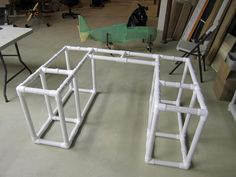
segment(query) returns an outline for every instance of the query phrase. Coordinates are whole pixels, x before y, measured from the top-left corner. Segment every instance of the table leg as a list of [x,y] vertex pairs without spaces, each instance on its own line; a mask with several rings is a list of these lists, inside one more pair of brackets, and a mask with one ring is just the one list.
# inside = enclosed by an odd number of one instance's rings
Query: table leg
[[31,75],[32,73],[32,72],[29,68],[23,61],[20,54],[19,50],[18,45],[19,44],[15,43],[15,46],[18,57],[21,64],[28,70]]
[[3,65],[4,73],[4,88],[3,92],[5,100],[5,102],[9,102],[9,101],[6,94],[7,84],[7,69],[3,56],[1,52],[0,53],[0,59]]

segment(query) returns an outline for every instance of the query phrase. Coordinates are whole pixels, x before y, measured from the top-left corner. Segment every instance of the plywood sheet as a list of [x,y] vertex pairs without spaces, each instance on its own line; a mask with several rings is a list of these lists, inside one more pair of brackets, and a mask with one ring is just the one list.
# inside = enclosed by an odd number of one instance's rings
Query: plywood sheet
[[217,53],[215,58],[212,64],[212,68],[217,72],[219,69],[221,62],[226,60],[228,54],[234,45],[236,41],[236,37],[233,36],[228,33],[225,38]]

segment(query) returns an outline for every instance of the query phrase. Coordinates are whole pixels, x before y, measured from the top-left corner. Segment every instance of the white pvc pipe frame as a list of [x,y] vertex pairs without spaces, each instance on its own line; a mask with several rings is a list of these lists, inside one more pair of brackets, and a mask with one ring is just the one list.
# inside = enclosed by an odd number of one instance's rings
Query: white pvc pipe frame
[[[149,102],[149,111],[147,132],[145,162],[147,163],[187,169],[190,167],[191,161],[193,155],[205,122],[207,118],[208,111],[193,69],[189,58],[185,58],[155,54],[140,53],[136,52],[103,49],[83,47],[65,46],[44,64],[40,67],[22,83],[16,88],[20,101],[29,129],[33,141],[38,144],[43,144],[65,148],[69,148],[93,100],[96,93],[96,87],[95,60],[101,60],[114,61],[124,63],[130,63],[153,66],[154,68],[153,79]],[[181,145],[182,162],[176,162],[161,160],[153,157],[154,145],[156,136],[179,140]],[[45,97],[45,102],[48,113],[48,117],[46,122],[42,126],[38,132],[36,132],[32,121],[30,112],[24,95],[26,93],[30,93],[42,95]],[[183,75],[180,82],[172,82],[160,80],[159,76],[160,72],[159,68],[160,60],[179,61],[184,62],[185,64]],[[168,111],[177,113],[179,132],[178,134],[174,134],[159,132],[157,132],[157,126],[161,111]],[[91,60],[92,80],[92,89],[80,89],[77,81],[76,74],[79,70],[86,60]],[[54,141],[43,139],[42,136],[49,126],[54,121],[58,121],[60,122],[63,138],[63,142]],[[51,90],[47,89],[47,85],[45,77],[45,73],[62,74],[68,76],[56,90]],[[65,101],[72,93],[74,94],[77,115],[76,119],[65,118],[63,107]],[[191,115],[196,115],[200,118],[189,149],[187,149],[185,139]],[[160,86],[179,88],[179,89],[176,101],[162,100],[160,97]],[[86,53],[74,69],[71,69],[68,55],[68,51],[81,51]],[[64,51],[67,69],[57,69],[47,67]],[[192,90],[192,97],[189,106],[187,107],[180,106],[180,100],[182,95],[183,89],[187,89]],[[79,96],[79,92],[86,92],[91,94],[83,110],[81,110]],[[42,88],[36,88],[28,87],[29,84],[34,81],[39,76],[42,84]],[[75,125],[69,136],[68,134],[66,124],[66,122],[74,123]],[[55,97],[57,107],[53,111],[49,97]],[[185,82],[186,76],[189,71],[192,80],[191,84]],[[69,87],[67,93],[62,97],[62,92],[68,85]],[[185,121],[182,123],[182,113],[186,113]],[[194,108],[195,102],[199,102],[199,108]],[[146,60],[138,58],[140,57],[144,58]],[[112,56],[106,54],[113,54]],[[58,111],[59,116],[56,115]]]

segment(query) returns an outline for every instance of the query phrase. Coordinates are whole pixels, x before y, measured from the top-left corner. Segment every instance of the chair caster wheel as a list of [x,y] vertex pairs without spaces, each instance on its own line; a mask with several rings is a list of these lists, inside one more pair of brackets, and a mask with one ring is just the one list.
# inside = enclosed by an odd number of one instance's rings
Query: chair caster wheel
[[29,28],[31,27],[27,24],[25,24],[26,29],[27,28]]
[[47,27],[50,27],[50,24],[48,23],[46,23]]

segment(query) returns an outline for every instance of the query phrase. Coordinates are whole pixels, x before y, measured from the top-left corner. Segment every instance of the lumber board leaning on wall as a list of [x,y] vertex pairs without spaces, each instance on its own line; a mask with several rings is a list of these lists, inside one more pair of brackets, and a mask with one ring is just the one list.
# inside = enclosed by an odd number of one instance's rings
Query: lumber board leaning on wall
[[202,15],[203,15],[205,8],[206,8],[209,1],[210,0],[199,0],[197,6],[196,6],[192,15],[185,29],[181,38],[183,40],[190,40],[192,36],[193,32],[194,34],[195,29],[197,26],[200,20]]
[[214,69],[217,73],[220,67],[221,62],[222,64],[222,60],[225,61],[228,55],[228,54],[233,47],[236,41],[236,37],[235,37],[228,33],[224,39],[224,40],[219,49],[211,66],[212,66],[213,70]]
[[204,34],[212,25],[215,18],[222,4],[222,1],[216,1],[210,15],[209,16],[206,21],[206,22],[203,27],[201,31],[200,36]]
[[180,1],[174,0],[172,6],[172,8],[170,20],[168,29],[168,33],[167,37],[170,38],[172,38],[173,34],[179,18],[180,16],[181,11],[183,7],[183,3],[178,2]]
[[180,39],[183,32],[188,21],[192,6],[191,3],[187,2],[183,4],[183,7],[180,14],[177,24],[172,37],[174,40],[178,40]]
[[227,31],[232,21],[232,20],[235,16],[236,10],[235,12],[236,4],[236,0],[232,0],[231,3],[228,3],[228,8],[225,9],[228,9],[224,17],[217,33],[209,50],[209,51],[206,56],[206,63],[209,65],[211,65],[223,41],[227,33]]

